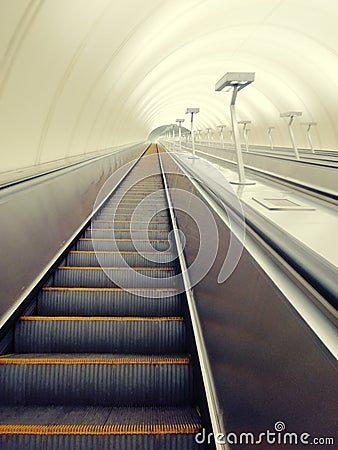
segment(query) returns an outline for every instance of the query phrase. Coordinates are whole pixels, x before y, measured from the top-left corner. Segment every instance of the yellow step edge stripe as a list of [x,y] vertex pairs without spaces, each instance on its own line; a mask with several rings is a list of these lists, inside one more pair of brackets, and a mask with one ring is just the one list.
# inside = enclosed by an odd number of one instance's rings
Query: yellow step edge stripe
[[104,241],[123,242],[169,242],[168,239],[148,239],[150,240],[144,239],[124,239],[120,238],[116,239],[108,238],[81,238],[78,240],[83,241]]
[[147,204],[149,205],[141,205],[139,204],[143,201],[141,199],[140,201],[132,202],[125,202],[127,201],[119,202],[110,208],[112,209],[121,210],[134,210],[138,207],[144,211],[153,211],[155,215],[156,211],[162,211],[167,209],[168,207],[165,205],[162,206],[164,207],[160,207],[155,205]]
[[139,292],[149,292],[147,291],[156,292],[178,292],[176,288],[130,288],[126,289],[120,288],[110,288],[78,287],[46,287],[41,290],[46,291],[59,291],[90,292],[122,292],[126,291]]
[[129,317],[131,316],[125,317],[112,317],[90,316],[21,316],[19,321],[96,321],[119,322],[123,322],[127,321],[134,322],[181,322],[184,320],[183,317]]
[[[136,229],[124,228],[120,229],[114,228],[107,228],[109,229],[103,228],[97,228],[93,229],[91,228],[86,230],[95,231],[108,231],[106,230],[117,232],[154,232],[152,233],[159,232],[168,232],[168,230],[156,230],[144,228],[145,229]],[[114,221],[104,221],[102,222],[110,223],[114,223]]]
[[150,255],[154,255],[152,254],[159,255],[157,254],[166,255],[170,255],[174,256],[171,252],[165,251],[143,251],[139,252],[135,251],[101,251],[73,250],[68,253],[70,254],[126,254],[145,255],[143,254]]
[[[128,212],[128,214],[133,215],[135,214],[140,215],[141,213],[135,213],[137,210],[138,205],[136,203],[134,204],[129,204],[124,207],[125,206],[118,205],[114,207],[109,208],[110,211],[123,212]],[[150,213],[154,216],[167,210],[167,207],[161,208],[151,207],[151,208],[143,206],[141,207],[143,208],[139,207],[142,212],[142,216],[143,215],[143,211],[146,211]],[[100,211],[101,214],[104,211],[109,211],[107,210],[109,209]]]
[[[114,211],[118,208],[108,207],[108,206],[104,208],[98,213],[101,214],[107,211]],[[159,210],[154,216],[157,214],[162,213],[167,213],[167,209],[169,208],[166,208]],[[143,213],[139,212],[136,212],[131,215],[135,216],[143,216]],[[123,213],[117,213],[119,212],[115,213],[114,212],[114,216],[118,216],[121,215],[125,216],[127,214]],[[119,208],[122,209],[124,208]]]
[[147,231],[156,232],[156,231],[163,232],[168,232],[172,230],[168,229],[163,229],[157,230],[145,228],[141,229],[132,229],[128,227],[120,229],[118,229],[113,227],[109,228],[105,228],[101,227],[103,228],[88,228],[84,231],[119,231],[138,232],[142,231],[143,232],[149,232]]
[[108,365],[187,365],[191,362],[189,358],[149,358],[138,358],[140,357],[126,358],[105,359],[101,358],[63,358],[13,358],[6,356],[0,356],[0,364],[7,365],[93,365],[97,364]]
[[133,270],[138,271],[136,270],[156,271],[172,271],[175,269],[172,267],[162,268],[150,267],[107,267],[85,266],[61,266],[57,269],[60,270],[101,270],[99,271],[106,270]]
[[113,221],[101,219],[92,219],[93,222],[105,222],[124,223],[135,223],[154,224],[168,224],[168,222],[164,222],[152,221],[145,221],[127,220],[115,220]]
[[62,424],[58,425],[14,425],[10,424],[0,425],[0,434],[3,435],[88,435],[94,435],[98,436],[107,435],[146,435],[169,434],[195,434],[200,431],[201,427],[199,423],[183,424],[135,424],[89,425],[66,425]]

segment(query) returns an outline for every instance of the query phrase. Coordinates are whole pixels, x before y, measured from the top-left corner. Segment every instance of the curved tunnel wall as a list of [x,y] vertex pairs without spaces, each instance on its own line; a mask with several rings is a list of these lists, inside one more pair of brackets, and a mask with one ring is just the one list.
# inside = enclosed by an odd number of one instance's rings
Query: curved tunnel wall
[[231,93],[214,93],[215,82],[227,71],[256,71],[256,81],[238,97],[238,117],[252,121],[249,137],[251,143],[268,145],[267,126],[276,126],[273,134],[276,145],[290,146],[286,120],[279,117],[279,113],[286,110],[302,110],[304,116],[294,124],[298,146],[307,146],[305,128],[300,122],[309,120],[318,122],[311,132],[316,148],[338,149],[338,99],[337,80],[338,70],[336,22],[338,3],[334,0],[190,0],[181,1],[145,0],[141,2],[133,0],[13,0],[0,3],[0,128],[1,172],[133,142],[144,141],[153,129],[184,115],[186,107],[197,106],[202,110],[196,117],[196,128],[216,127],[224,123],[230,124],[228,109]]

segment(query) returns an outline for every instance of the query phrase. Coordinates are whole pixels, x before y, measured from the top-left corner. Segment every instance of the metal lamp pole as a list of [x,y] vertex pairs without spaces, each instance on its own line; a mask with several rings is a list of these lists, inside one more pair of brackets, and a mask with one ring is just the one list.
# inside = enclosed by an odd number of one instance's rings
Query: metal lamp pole
[[268,136],[270,144],[270,147],[272,151],[274,148],[272,137],[272,130],[276,127],[270,126],[272,127],[268,127]]
[[253,183],[245,181],[245,176],[243,160],[239,132],[238,123],[236,115],[236,110],[235,105],[237,97],[238,92],[245,87],[254,81],[255,77],[255,73],[251,72],[250,73],[238,72],[228,72],[216,83],[215,90],[220,91],[229,86],[233,88],[232,97],[230,107],[232,127],[237,159],[238,173],[238,182],[232,184],[255,184]]
[[289,134],[294,151],[296,159],[299,160],[300,158],[297,146],[296,145],[294,136],[292,128],[292,125],[295,117],[303,115],[302,114],[302,112],[296,111],[290,111],[288,112],[282,113],[281,112],[280,117],[288,117],[289,119],[288,128]]
[[311,127],[317,125],[317,122],[305,122],[301,124],[307,126],[307,136],[310,148],[312,153],[315,153],[313,144],[312,139],[310,133]]
[[223,129],[226,128],[226,125],[218,125],[218,127],[220,130],[220,138],[222,146],[223,149],[224,147],[224,138]]
[[184,119],[176,119],[176,121],[179,125],[178,124],[179,128],[179,150],[182,151],[182,137],[181,124],[186,120]]
[[243,121],[239,121],[238,124],[242,124],[243,126],[243,133],[246,149],[247,152],[249,152],[248,144],[248,140],[247,131],[248,133],[247,125],[251,123],[251,121],[249,120],[241,120]]
[[187,114],[191,114],[191,133],[192,149],[192,153],[194,158],[196,157],[195,152],[195,144],[194,133],[193,122],[194,114],[196,114],[199,112],[199,108],[187,108],[186,113]]

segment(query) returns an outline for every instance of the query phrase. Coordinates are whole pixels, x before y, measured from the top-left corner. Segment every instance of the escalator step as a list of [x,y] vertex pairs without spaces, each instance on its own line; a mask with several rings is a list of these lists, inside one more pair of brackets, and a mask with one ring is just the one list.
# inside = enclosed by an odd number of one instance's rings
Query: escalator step
[[171,288],[164,290],[158,290],[136,289],[129,291],[118,288],[67,288],[47,287],[42,290],[38,297],[37,308],[37,313],[41,315],[60,315],[65,314],[69,315],[114,316],[138,316],[180,316],[182,313],[181,296],[177,294],[175,289]]
[[0,357],[0,382],[2,394],[0,401],[2,405],[60,405],[143,406],[155,405],[160,406],[166,405],[175,406],[188,405],[192,403],[192,370],[188,357],[170,356],[118,355],[98,355],[56,354],[52,356],[48,354],[17,354],[7,357]]
[[163,354],[186,353],[186,338],[183,318],[175,317],[148,318],[142,317],[74,317],[22,316],[15,327],[15,353],[68,353],[72,352],[79,353],[110,353],[151,354],[156,355]]
[[99,267],[86,267],[64,266],[57,269],[54,276],[54,282],[55,286],[70,287],[117,287],[126,286],[131,287],[164,288],[173,287],[173,278],[175,275],[175,269],[165,268],[160,269],[156,268],[104,268],[105,272]]
[[115,267],[125,263],[133,267],[172,267],[174,256],[168,252],[145,252],[141,254],[137,252],[111,252],[77,251],[72,251],[67,255],[66,262],[67,266],[97,266],[102,265],[108,267]]
[[[110,220],[114,219],[123,221],[127,221],[131,220],[132,215],[131,214],[123,213],[114,213],[114,210],[104,208],[96,215],[95,219],[105,219]],[[168,213],[164,211],[156,214],[157,215],[152,216],[152,220],[157,221],[167,221],[168,219]],[[134,220],[139,220],[144,219],[144,215],[142,214],[135,214],[133,217]]]
[[[99,228],[107,228],[109,229],[113,227],[117,229],[134,229],[165,230],[167,231],[171,229],[168,222],[163,220],[161,221],[157,220],[145,221],[130,220],[132,219],[121,221],[123,220],[117,220],[114,216],[110,215],[103,215],[92,221],[92,227],[87,230],[89,230],[94,227]],[[101,225],[108,224],[107,227]]]
[[76,449],[125,450],[137,449],[158,450],[193,450],[204,449],[201,445],[196,444],[195,436],[201,429],[201,419],[195,408],[161,407],[118,408],[104,407],[38,407],[20,407],[6,406],[1,409],[0,416],[0,449],[5,450],[11,450],[26,449],[30,450],[43,449],[72,450]]
[[169,230],[137,229],[138,230],[132,229],[117,229],[112,226],[110,229],[110,227],[102,226],[102,229],[106,229],[104,231],[100,229],[101,227],[91,230],[85,232],[84,237],[91,238],[114,238],[115,240],[120,239],[130,239],[135,240],[142,239],[140,240],[157,239],[162,239],[160,240],[168,239]]
[[86,238],[80,238],[76,245],[77,250],[93,250],[93,241],[95,245],[95,250],[113,250],[117,248],[122,251],[136,251],[134,243],[135,243],[140,251],[149,251],[153,250],[164,251],[168,250],[170,246],[168,239],[149,239],[149,241],[144,239],[135,239],[131,240],[130,238],[117,240],[118,239],[106,238],[95,238],[94,242],[90,236]]

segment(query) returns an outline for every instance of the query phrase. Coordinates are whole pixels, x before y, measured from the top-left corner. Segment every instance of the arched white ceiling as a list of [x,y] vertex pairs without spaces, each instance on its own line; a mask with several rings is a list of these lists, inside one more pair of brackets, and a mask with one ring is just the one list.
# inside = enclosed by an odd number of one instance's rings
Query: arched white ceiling
[[275,126],[274,139],[279,145],[289,145],[286,120],[279,117],[280,112],[288,110],[303,110],[303,117],[294,124],[298,145],[306,145],[304,128],[299,123],[310,119],[319,123],[312,131],[315,145],[320,148],[338,149],[338,33],[337,28],[338,0],[42,0],[0,0],[0,133],[1,171],[28,166],[52,160],[99,150],[130,142],[143,141],[154,128],[173,122],[184,115],[186,107],[200,107],[200,112],[196,117],[196,128],[216,127],[220,124],[229,123],[229,109],[230,93],[213,91],[216,81],[227,71],[256,71],[256,81],[240,93],[237,101],[239,118],[252,120],[250,138],[253,143],[267,144],[267,126]]

